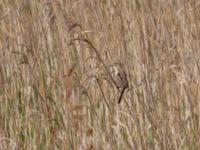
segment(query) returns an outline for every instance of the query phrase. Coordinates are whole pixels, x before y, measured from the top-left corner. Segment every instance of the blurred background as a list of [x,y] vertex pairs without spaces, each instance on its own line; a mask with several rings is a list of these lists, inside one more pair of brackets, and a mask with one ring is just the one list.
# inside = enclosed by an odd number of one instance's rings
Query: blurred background
[[[200,89],[199,85],[200,77],[200,1],[194,0],[153,0],[149,1],[141,0],[34,0],[2,0],[0,4],[0,136],[0,149],[86,149],[90,150],[95,149],[115,150],[128,149],[160,149],[165,150],[200,149],[200,124]],[[109,76],[108,67],[114,63],[121,63],[126,71],[130,87],[125,91],[121,104],[117,104],[119,93]]]

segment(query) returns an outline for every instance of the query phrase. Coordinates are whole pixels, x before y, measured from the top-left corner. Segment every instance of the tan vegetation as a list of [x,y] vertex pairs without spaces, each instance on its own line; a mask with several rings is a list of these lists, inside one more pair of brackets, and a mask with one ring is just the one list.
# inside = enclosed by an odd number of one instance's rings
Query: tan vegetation
[[[133,149],[143,150],[148,149],[167,150],[200,149],[200,69],[200,2],[196,0],[64,0],[2,0],[0,4],[0,149],[86,149],[112,150]],[[118,105],[118,100],[120,93],[113,81],[109,68],[113,63],[122,63],[128,77],[129,87],[124,93],[122,100]]]

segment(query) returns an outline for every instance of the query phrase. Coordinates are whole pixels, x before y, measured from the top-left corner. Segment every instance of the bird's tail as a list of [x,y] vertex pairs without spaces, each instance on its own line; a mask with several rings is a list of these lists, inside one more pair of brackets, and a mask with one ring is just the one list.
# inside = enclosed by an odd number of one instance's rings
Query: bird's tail
[[118,101],[119,104],[121,101],[126,88],[123,88],[120,94]]

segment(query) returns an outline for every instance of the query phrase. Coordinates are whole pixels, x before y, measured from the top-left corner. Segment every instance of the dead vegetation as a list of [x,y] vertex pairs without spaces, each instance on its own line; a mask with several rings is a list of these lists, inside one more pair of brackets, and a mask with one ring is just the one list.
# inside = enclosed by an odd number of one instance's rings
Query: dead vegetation
[[[44,1],[4,0],[0,5],[0,141],[0,149],[120,149],[161,149],[165,150],[200,149],[200,119],[200,92],[199,82],[200,78],[200,14],[200,2],[193,0],[123,0],[90,0],[78,1],[66,0]],[[125,91],[122,102],[117,104],[119,95],[108,66],[114,63],[122,63],[128,77],[129,89]]]

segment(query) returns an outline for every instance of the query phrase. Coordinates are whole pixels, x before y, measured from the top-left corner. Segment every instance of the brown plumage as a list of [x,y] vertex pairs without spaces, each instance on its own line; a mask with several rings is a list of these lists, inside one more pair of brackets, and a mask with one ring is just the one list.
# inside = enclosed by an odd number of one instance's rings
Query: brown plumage
[[111,68],[112,76],[115,82],[115,84],[120,91],[120,97],[119,95],[118,103],[120,103],[122,99],[124,93],[127,88],[129,87],[126,73],[121,64],[117,63],[115,63],[115,64],[111,66]]

